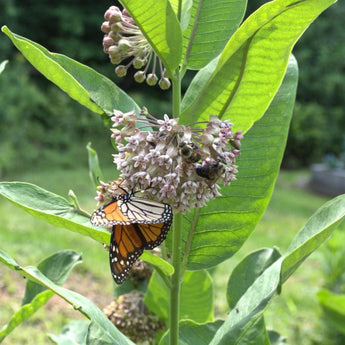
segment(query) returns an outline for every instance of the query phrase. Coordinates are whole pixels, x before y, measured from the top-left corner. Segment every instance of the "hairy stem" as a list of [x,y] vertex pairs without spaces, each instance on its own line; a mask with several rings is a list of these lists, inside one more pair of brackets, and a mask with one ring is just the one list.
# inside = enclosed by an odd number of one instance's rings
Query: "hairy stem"
[[[170,330],[170,345],[178,345],[179,327],[179,323],[180,293],[182,260],[181,259],[181,245],[182,223],[182,214],[180,212],[174,216],[172,248],[172,262],[174,269],[174,273],[171,279],[170,302],[170,316],[169,320]],[[180,115],[181,97],[181,84],[179,72],[177,69],[173,78],[172,77],[173,95],[173,117],[177,119]]]

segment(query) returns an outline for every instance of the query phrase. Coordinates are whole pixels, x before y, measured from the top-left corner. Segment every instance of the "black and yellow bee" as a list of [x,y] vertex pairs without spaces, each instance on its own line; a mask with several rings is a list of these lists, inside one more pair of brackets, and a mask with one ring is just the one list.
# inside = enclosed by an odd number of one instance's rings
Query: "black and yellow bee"
[[203,162],[203,164],[199,164],[196,168],[196,173],[201,177],[205,178],[210,181],[214,182],[226,172],[226,165],[224,161],[218,158],[216,162],[214,163]]
[[195,144],[193,143],[189,143],[185,141],[182,141],[179,145],[179,153],[184,161],[188,162],[189,163],[194,163],[198,162],[201,158],[201,156],[199,152],[196,151],[200,148]]

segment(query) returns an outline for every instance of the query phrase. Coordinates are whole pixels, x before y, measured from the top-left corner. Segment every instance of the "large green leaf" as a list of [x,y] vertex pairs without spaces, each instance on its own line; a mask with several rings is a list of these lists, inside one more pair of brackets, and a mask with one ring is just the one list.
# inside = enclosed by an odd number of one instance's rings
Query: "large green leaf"
[[[12,331],[31,316],[51,298],[54,294],[52,291],[48,290],[43,286],[29,280],[28,280],[24,299],[23,300],[23,304],[15,313],[11,318],[7,325],[4,326],[0,331],[0,342]],[[51,279],[56,285],[62,285],[75,265],[81,262],[81,258],[80,255],[72,251],[61,251],[47,258],[39,264],[41,271]],[[9,259],[8,255],[0,251],[0,261],[10,263],[12,266],[17,264]]]
[[287,250],[283,263],[281,281],[285,282],[301,263],[322,243],[326,240],[343,219],[345,211],[345,194],[331,200],[322,207],[312,216],[301,230],[296,236]]
[[[190,320],[182,320],[179,324],[179,345],[209,345],[209,344],[218,328],[222,325],[223,321],[219,320],[212,322],[200,324]],[[158,345],[169,345],[169,331],[167,331],[161,339]]]
[[192,6],[188,28],[183,33],[183,45],[184,63],[188,69],[199,69],[203,67],[207,64],[220,53],[231,36],[239,26],[244,16],[247,0],[232,0],[224,1],[202,0],[194,0]]
[[1,29],[11,40],[16,47],[35,68],[72,98],[89,109],[97,113],[102,114],[106,111],[112,112],[115,108],[124,111],[129,111],[134,109],[139,113],[139,108],[133,100],[110,80],[89,67],[78,62],[63,55],[49,52],[46,48],[28,39],[13,33],[5,26]]
[[16,205],[22,208],[29,213],[36,217],[44,220],[56,226],[66,228],[70,230],[92,238],[102,243],[110,243],[110,233],[106,229],[95,227],[90,223],[89,217],[78,212],[71,203],[70,203],[64,198],[53,193],[47,191],[39,187],[29,183],[19,182],[0,182],[0,194]]
[[[76,264],[82,263],[82,258],[80,254],[70,250],[64,250],[56,253],[50,256],[38,264],[37,268],[48,278],[53,282],[58,285],[63,285],[65,281]],[[45,287],[29,280],[26,287],[25,295],[23,299],[22,304],[30,303],[33,298],[39,293],[47,289]]]
[[[214,299],[213,282],[208,272],[203,270],[194,272],[186,271],[181,285],[180,306],[180,319],[189,319],[201,323],[213,320],[213,305]],[[168,315],[170,299],[170,291],[162,279],[158,274],[154,273],[151,278],[144,300],[145,303],[151,311],[166,321],[168,320]]]
[[174,11],[169,1],[167,0],[147,0],[139,2],[135,0],[121,0],[121,2],[130,14],[145,36],[157,55],[171,75],[178,66],[181,60],[182,46],[182,36],[181,27]]
[[265,112],[282,82],[288,62],[289,56],[295,43],[311,22],[336,0],[276,0],[266,4],[249,17],[233,35],[223,51],[211,76],[190,85],[187,97],[188,102],[183,102],[183,111],[180,118],[185,123],[206,120],[212,115],[216,115],[224,119],[231,119],[237,129],[248,130],[254,122],[261,118]]
[[[81,313],[91,320],[88,337],[92,340],[87,344],[93,345],[106,344],[133,345],[135,344],[124,336],[110,321],[97,306],[96,306],[89,300],[83,296],[75,292],[59,286],[46,277],[38,268],[32,266],[22,267],[12,258],[4,253],[0,252],[0,261],[13,270],[14,270],[36,283],[44,286],[62,298],[68,303],[72,305],[74,309]],[[97,333],[98,336],[96,337],[89,333]]]
[[[183,250],[188,256],[188,269],[203,269],[217,264],[232,256],[242,245],[254,229],[262,216],[269,202],[278,173],[285,145],[294,102],[297,83],[297,66],[295,61],[292,57],[283,83],[273,102],[263,118],[254,125],[244,138],[241,150],[241,155],[238,161],[239,171],[237,175],[237,181],[232,182],[231,186],[222,188],[222,196],[213,200],[205,207],[201,209],[193,236],[189,237],[187,233],[193,222],[193,213],[186,215],[184,221],[184,246]],[[190,245],[188,238],[193,238]]]
[[227,289],[227,298],[230,309],[234,308],[240,298],[246,291],[263,272],[267,268],[276,261],[278,260],[281,255],[280,254],[277,249],[264,248],[253,252],[247,256],[236,266],[232,272],[228,282]]
[[237,344],[239,340],[243,338],[247,332],[262,315],[263,312],[272,298],[280,288],[281,284],[297,269],[308,256],[311,253],[317,249],[337,227],[341,221],[345,219],[345,195],[341,195],[322,206],[308,221],[296,236],[287,252],[279,259],[263,272],[246,291],[239,300],[235,308],[231,310],[224,323],[219,329],[210,343],[210,345],[222,345]]

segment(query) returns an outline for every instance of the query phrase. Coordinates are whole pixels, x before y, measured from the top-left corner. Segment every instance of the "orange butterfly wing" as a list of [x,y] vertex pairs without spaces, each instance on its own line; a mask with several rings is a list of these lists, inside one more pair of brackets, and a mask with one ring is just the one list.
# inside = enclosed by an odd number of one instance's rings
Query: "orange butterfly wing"
[[134,196],[134,193],[131,194],[127,193],[118,196],[110,202],[97,210],[92,214],[91,223],[98,226],[112,227],[111,241],[109,252],[109,256],[112,275],[117,284],[121,284],[127,277],[132,266],[142,253],[144,249],[153,249],[164,241],[171,226],[173,217],[172,210],[170,205]]
[[170,205],[157,202],[139,197],[132,196],[131,194],[123,194],[115,198],[110,202],[97,210],[91,215],[91,224],[98,226],[112,227],[113,225],[139,223],[151,224],[165,222],[172,218],[172,210]]
[[98,226],[105,226],[114,225],[114,223],[117,223],[128,224],[132,221],[126,217],[122,212],[119,206],[118,201],[119,200],[114,200],[100,208],[93,213],[91,219],[91,223]]
[[140,224],[136,223],[127,225],[113,225],[109,253],[110,266],[113,278],[117,284],[121,284],[127,277],[131,268],[135,262],[143,252],[144,249],[152,249],[159,245],[166,237],[171,225],[172,219],[166,222],[155,224]]

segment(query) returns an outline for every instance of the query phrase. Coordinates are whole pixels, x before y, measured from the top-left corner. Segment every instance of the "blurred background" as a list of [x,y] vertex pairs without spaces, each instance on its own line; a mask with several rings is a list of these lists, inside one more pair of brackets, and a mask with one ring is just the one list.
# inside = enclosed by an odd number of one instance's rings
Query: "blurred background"
[[[278,245],[282,251],[286,249],[294,235],[305,222],[331,196],[317,194],[310,190],[308,183],[311,179],[310,166],[314,163],[325,163],[327,168],[341,170],[345,156],[345,33],[344,28],[345,2],[338,2],[321,15],[302,36],[293,51],[299,64],[299,83],[295,108],[281,172],[271,203],[257,230],[237,255],[212,271],[217,287],[216,295],[217,317],[223,317],[227,311],[225,296],[226,279],[233,266],[251,250],[264,246]],[[111,180],[114,172],[109,129],[105,128],[98,115],[92,113],[71,99],[36,71],[13,46],[5,35],[0,35],[0,61],[10,60],[0,78],[0,179],[5,180],[18,180],[31,182],[65,197],[71,187],[75,191],[84,207],[90,211],[96,207],[95,192],[88,178],[86,145],[89,141],[97,151],[107,180]],[[145,106],[158,117],[170,112],[171,91],[162,91],[158,88],[135,83],[130,75],[121,79],[115,76],[114,70],[102,48],[102,34],[100,28],[105,10],[112,5],[118,5],[116,1],[42,0],[0,0],[0,25],[6,25],[14,32],[41,44],[51,51],[61,53],[90,66],[108,77],[129,93],[140,106]],[[267,325],[288,337],[289,344],[345,344],[345,338],[323,312],[316,294],[323,286],[337,292],[345,293],[343,271],[345,254],[344,235],[340,230],[330,242],[313,255],[308,261],[290,280],[267,314]],[[0,239],[1,247],[23,264],[35,264],[58,249],[71,248],[84,253],[84,264],[77,268],[67,286],[86,295],[102,308],[111,301],[112,283],[108,270],[107,254],[99,245],[63,230],[63,236],[55,236],[59,229],[38,221],[1,199],[0,204]],[[55,297],[49,304],[6,339],[5,344],[31,344],[33,339],[43,343],[47,342],[46,332],[58,333],[69,318],[79,315]],[[20,278],[0,266],[0,327],[5,324],[19,305],[25,285]],[[266,1],[249,0],[247,16]],[[195,73],[191,72],[183,79],[185,90]]]

